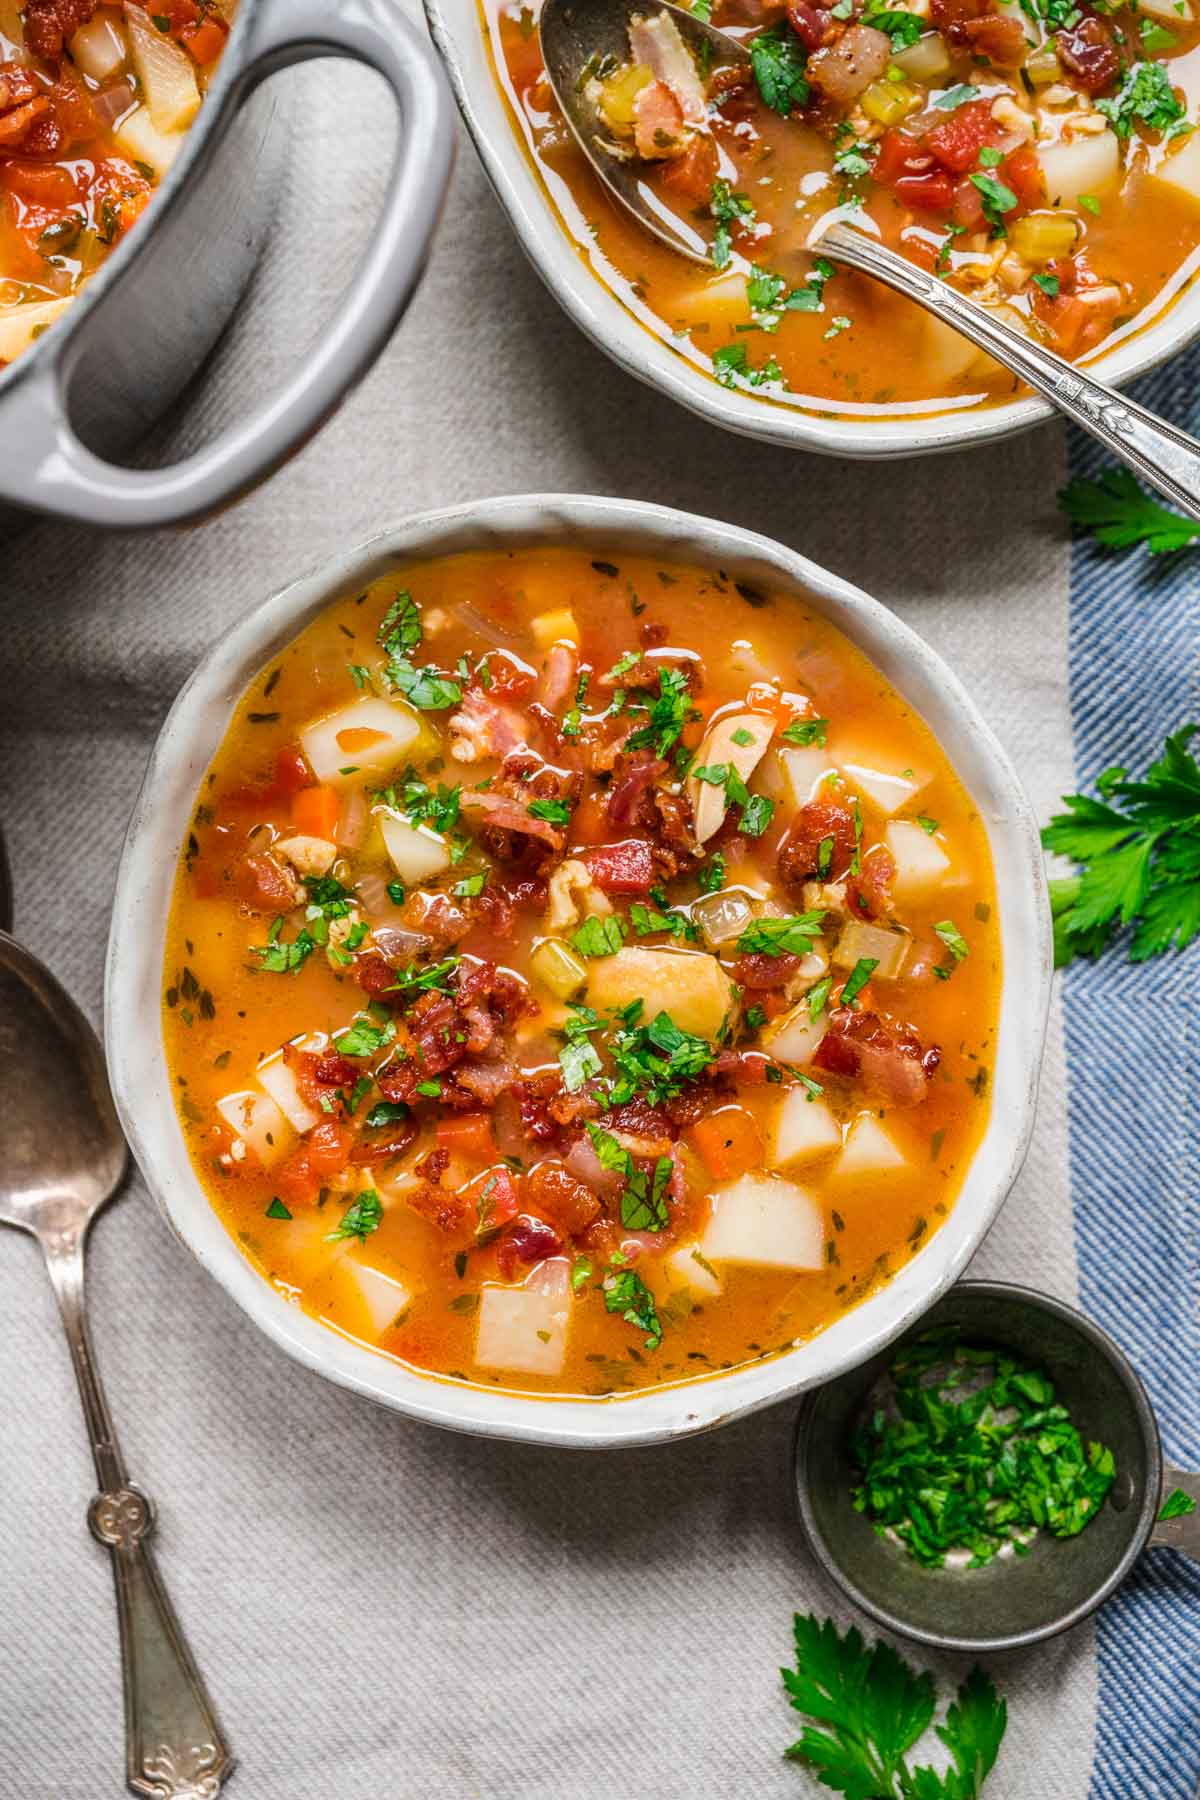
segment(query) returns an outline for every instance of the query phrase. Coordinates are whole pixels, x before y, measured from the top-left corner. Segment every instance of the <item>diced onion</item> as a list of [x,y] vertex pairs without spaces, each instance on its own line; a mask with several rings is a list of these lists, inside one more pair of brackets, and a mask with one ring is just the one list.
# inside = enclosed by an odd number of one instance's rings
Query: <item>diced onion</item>
[[881,979],[896,979],[905,964],[912,938],[908,932],[869,924],[860,920],[850,919],[843,929],[833,953],[833,962],[841,968],[852,969],[862,959],[872,959],[878,964],[872,975]]
[[940,31],[929,31],[913,44],[893,54],[893,61],[907,76],[928,86],[933,86],[950,71],[952,64],[948,49]]
[[752,904],[745,894],[731,890],[703,897],[694,903],[691,910],[691,917],[709,948],[716,949],[740,936],[752,922],[755,916]]

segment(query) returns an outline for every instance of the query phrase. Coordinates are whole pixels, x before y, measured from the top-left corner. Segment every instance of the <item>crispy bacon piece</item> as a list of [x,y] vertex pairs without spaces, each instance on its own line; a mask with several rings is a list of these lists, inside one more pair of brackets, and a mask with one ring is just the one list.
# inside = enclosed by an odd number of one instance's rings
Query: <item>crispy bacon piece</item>
[[802,958],[788,952],[777,956],[758,953],[751,953],[739,957],[732,966],[732,978],[744,988],[756,991],[765,991],[785,986],[799,970]]
[[621,752],[614,765],[613,778],[606,801],[606,816],[610,825],[621,830],[651,825],[656,817],[651,794],[655,784],[667,771],[667,764],[662,760],[641,752],[629,754]]
[[546,1160],[536,1165],[527,1177],[526,1192],[530,1206],[566,1236],[577,1236],[600,1215],[601,1205],[594,1192],[584,1183],[571,1175],[563,1163],[557,1160]]
[[292,878],[270,856],[249,854],[241,859],[236,868],[235,880],[239,897],[245,905],[255,911],[276,914],[288,911],[297,904],[296,886]]
[[870,1012],[857,1012],[841,1006],[831,1014],[830,1026],[813,1055],[813,1067],[858,1083],[865,1093],[892,1106],[913,1106],[925,1098],[929,1080],[940,1063],[941,1053],[938,1047],[925,1048],[912,1028]]
[[853,25],[833,44],[816,52],[808,61],[807,74],[812,84],[830,99],[842,105],[854,100],[885,72],[891,56],[891,39],[886,33],[865,25]]
[[322,1187],[343,1171],[349,1162],[353,1143],[353,1132],[340,1120],[327,1116],[309,1131],[300,1147],[273,1171],[273,1185],[283,1198],[299,1204],[310,1203]]
[[595,884],[607,894],[628,895],[645,894],[658,878],[654,849],[648,842],[640,839],[628,839],[618,843],[597,846],[585,852],[582,858]]
[[634,127],[634,143],[638,156],[646,160],[660,160],[682,155],[686,148],[687,139],[683,110],[677,96],[664,81],[655,81],[640,90],[633,101]]
[[352,1088],[361,1072],[359,1066],[347,1058],[336,1053],[329,1053],[314,1058],[312,1070],[314,1081],[323,1086]]
[[517,1073],[515,1065],[506,1058],[489,1062],[463,1062],[454,1071],[454,1083],[471,1096],[475,1103],[491,1107],[513,1084]]
[[481,791],[465,791],[461,800],[461,809],[479,813],[488,830],[505,832],[543,842],[555,854],[561,853],[565,840],[562,830],[543,819],[539,819],[530,812],[528,803],[491,790]]
[[469,763],[491,758],[507,756],[526,743],[527,725],[522,714],[478,686],[473,685],[466,690],[459,709],[448,721],[451,736],[450,755],[457,761]]
[[470,1215],[470,1203],[461,1196],[430,1181],[424,1181],[417,1187],[404,1193],[404,1202],[414,1211],[448,1235],[455,1235],[464,1231]]
[[882,846],[877,846],[864,857],[859,875],[848,877],[846,883],[846,904],[851,917],[875,918],[893,911],[891,889],[896,873],[895,862],[889,851]]
[[575,646],[566,642],[554,643],[548,653],[539,698],[540,704],[550,713],[555,713],[568,701],[575,689],[578,664],[578,652]]
[[963,38],[976,55],[985,56],[994,67],[1005,69],[1015,69],[1021,67],[1025,60],[1027,48],[1024,27],[1019,19],[995,14],[989,14],[977,19],[965,21],[962,28]]
[[[780,878],[786,885],[795,887],[822,874],[828,875],[848,860],[854,848],[854,817],[848,808],[832,802],[813,801],[800,808],[789,831],[779,846],[778,869]],[[821,844],[830,837],[833,841],[829,861],[822,871],[820,851]]]
[[56,63],[63,55],[66,44],[78,29],[89,22],[98,9],[101,0],[28,0],[25,21],[25,39],[27,47],[34,55]]
[[792,0],[787,9],[787,19],[792,28],[811,54],[821,48],[832,23],[830,13],[804,0]]
[[[432,991],[423,993],[405,1015],[410,1055],[381,1076],[379,1086],[387,1100],[397,1103],[412,1103],[419,1083],[438,1077],[467,1060],[489,1055],[489,1060],[499,1063],[503,1029],[529,1005],[527,992],[518,978],[485,960],[461,973],[452,996]],[[451,1105],[457,1102],[448,1087],[444,1096]]]
[[505,1231],[497,1244],[496,1255],[501,1272],[511,1280],[519,1263],[537,1263],[557,1254],[562,1249],[562,1239],[552,1226],[539,1218],[524,1213],[519,1215]]
[[1121,59],[1110,29],[1106,23],[1094,15],[1089,14],[1080,18],[1072,27],[1057,34],[1056,43],[1060,60],[1079,86],[1090,95],[1098,94],[1111,85],[1120,72]]

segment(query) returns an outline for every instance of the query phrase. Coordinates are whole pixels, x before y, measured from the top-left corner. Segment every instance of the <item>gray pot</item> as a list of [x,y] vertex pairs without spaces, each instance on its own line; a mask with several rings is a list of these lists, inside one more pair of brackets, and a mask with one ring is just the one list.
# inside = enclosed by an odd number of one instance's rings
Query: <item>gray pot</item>
[[[216,81],[182,152],[146,216],[56,325],[0,377],[0,531],[31,511],[93,524],[129,528],[166,526],[205,515],[232,501],[271,472],[313,435],[379,355],[413,295],[439,215],[452,163],[455,126],[448,91],[435,53],[392,0],[244,0]],[[265,78],[287,66],[332,54],[372,66],[389,82],[401,114],[401,135],[383,214],[335,317],[294,378],[259,410],[185,461],[163,470],[130,470],[115,463],[168,409],[227,324],[249,280],[276,205],[287,135],[279,94],[262,88]]]

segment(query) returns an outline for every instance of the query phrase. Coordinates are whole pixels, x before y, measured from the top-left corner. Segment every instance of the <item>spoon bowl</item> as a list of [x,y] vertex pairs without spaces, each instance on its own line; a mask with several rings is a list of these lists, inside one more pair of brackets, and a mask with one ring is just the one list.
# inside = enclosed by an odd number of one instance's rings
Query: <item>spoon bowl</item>
[[1025,1556],[1005,1553],[980,1569],[926,1568],[852,1507],[851,1494],[859,1478],[851,1449],[851,1438],[863,1415],[876,1405],[898,1344],[813,1394],[800,1413],[795,1446],[797,1496],[804,1533],[818,1562],[854,1603],[891,1631],[946,1650],[986,1653],[1033,1644],[1079,1623],[1116,1590],[1148,1544],[1166,1544],[1200,1558],[1200,1513],[1158,1523],[1161,1499],[1177,1485],[1200,1500],[1200,1475],[1165,1466],[1156,1421],[1146,1391],[1132,1364],[1112,1339],[1079,1311],[1026,1287],[965,1281],[951,1290],[900,1343],[940,1327],[956,1327],[969,1343],[996,1344],[1045,1369],[1085,1442],[1098,1441],[1112,1449],[1118,1473],[1104,1505],[1078,1536],[1059,1540],[1039,1532]]

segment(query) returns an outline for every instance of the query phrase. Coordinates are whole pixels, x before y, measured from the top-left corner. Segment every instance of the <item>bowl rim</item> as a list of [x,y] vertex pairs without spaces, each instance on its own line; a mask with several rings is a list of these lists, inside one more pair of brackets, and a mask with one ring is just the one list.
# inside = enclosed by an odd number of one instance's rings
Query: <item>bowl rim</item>
[[916,1625],[865,1594],[833,1553],[810,1505],[808,1483],[801,1477],[811,1451],[817,1396],[810,1394],[798,1412],[792,1446],[791,1473],[800,1521],[809,1551],[829,1577],[856,1607],[896,1635],[948,1652],[986,1654],[1029,1647],[1064,1633],[1094,1613],[1119,1587],[1149,1543],[1159,1510],[1163,1471],[1161,1436],[1150,1397],[1132,1360],[1104,1327],[1076,1306],[1025,1284],[985,1280],[967,1280],[956,1283],[944,1298],[960,1294],[976,1298],[993,1298],[1049,1313],[1073,1329],[1111,1365],[1128,1391],[1146,1449],[1148,1473],[1135,1530],[1108,1574],[1087,1597],[1044,1625],[1016,1633],[970,1636],[931,1631]]
[[[592,342],[635,379],[661,391],[706,421],[749,438],[856,460],[883,460],[942,453],[999,441],[1059,416],[1049,402],[1035,395],[994,405],[904,419],[830,418],[719,385],[639,321],[593,267],[585,250],[573,239],[530,160],[491,62],[490,38],[477,0],[422,0],[431,37],[444,62],[461,113],[485,171],[527,256],[558,302]],[[1089,373],[1120,388],[1183,350],[1200,332],[1200,268],[1169,304],[1159,306],[1149,321],[1112,350],[1087,361]],[[474,60],[482,53],[482,75]]]
[[[1033,1123],[1052,972],[1050,916],[1037,824],[1008,758],[963,688],[938,655],[884,605],[790,549],[748,530],[650,503],[561,494],[510,495],[423,512],[336,555],[244,614],[207,652],[175,701],[159,733],[127,830],[114,894],[105,979],[106,1050],[117,1110],[148,1186],[176,1235],[277,1345],[302,1364],[377,1402],[434,1424],[503,1438],[590,1447],[656,1443],[691,1435],[797,1394],[867,1359],[905,1330],[956,1280],[988,1231],[1024,1160]],[[338,1333],[287,1301],[245,1256],[222,1224],[193,1171],[170,1091],[161,1036],[163,934],[178,857],[202,780],[247,684],[333,597],[402,564],[458,550],[579,543],[712,564],[777,589],[801,589],[805,602],[844,631],[933,730],[979,808],[995,864],[1004,963],[1023,977],[1003,984],[989,1120],[950,1215],[929,1242],[890,1282],[797,1349],[694,1382],[600,1399],[544,1398],[425,1374]]]

